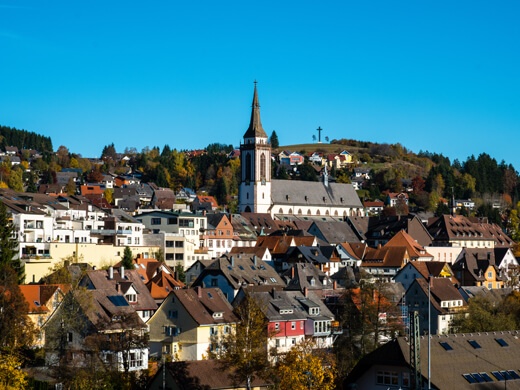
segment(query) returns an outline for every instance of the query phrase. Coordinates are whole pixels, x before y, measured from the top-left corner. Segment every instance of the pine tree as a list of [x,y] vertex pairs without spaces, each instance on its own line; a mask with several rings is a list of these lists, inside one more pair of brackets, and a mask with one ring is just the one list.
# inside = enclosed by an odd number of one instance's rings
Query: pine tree
[[276,149],[277,148],[279,147],[279,140],[276,131],[273,130],[273,131],[270,138],[271,147]]
[[134,268],[133,259],[133,254],[131,249],[127,246],[124,250],[122,262],[122,266],[126,269],[132,269]]

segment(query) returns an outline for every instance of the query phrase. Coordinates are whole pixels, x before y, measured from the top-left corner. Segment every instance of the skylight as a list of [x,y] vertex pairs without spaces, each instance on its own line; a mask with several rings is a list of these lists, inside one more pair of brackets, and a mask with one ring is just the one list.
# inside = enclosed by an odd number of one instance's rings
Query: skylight
[[452,348],[451,345],[447,342],[442,342],[438,343],[447,351],[449,351],[453,350],[453,346]]
[[468,342],[473,348],[477,349],[481,348],[481,347],[477,341],[473,340],[468,340]]
[[508,344],[504,339],[500,338],[496,338],[495,340],[501,347],[505,347],[509,345]]
[[493,376],[499,381],[504,381],[505,379],[504,377],[500,372],[496,371],[492,371]]
[[129,304],[123,296],[119,296],[118,295],[114,296],[108,296],[108,299],[116,306],[129,306]]
[[478,383],[476,379],[473,376],[469,374],[463,374],[463,376],[468,382],[472,384],[477,383]]

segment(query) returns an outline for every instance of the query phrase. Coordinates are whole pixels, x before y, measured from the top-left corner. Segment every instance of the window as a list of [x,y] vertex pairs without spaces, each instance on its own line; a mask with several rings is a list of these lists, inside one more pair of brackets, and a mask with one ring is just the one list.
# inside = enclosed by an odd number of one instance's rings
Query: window
[[450,351],[454,349],[453,348],[449,343],[445,342],[441,342],[439,343],[446,351]]
[[216,278],[212,278],[210,284],[211,287],[217,287],[218,285],[218,279]]
[[143,364],[142,353],[140,352],[131,352],[129,355],[129,366],[132,367],[141,367]]
[[72,332],[68,332],[67,335],[67,340],[69,343],[73,342],[73,334]]
[[477,341],[473,340],[468,340],[468,342],[474,349],[478,349],[481,348],[481,347]]
[[291,329],[294,330],[296,329],[296,322],[291,322]]
[[151,218],[151,225],[160,225],[161,223],[161,218]]
[[166,241],[165,246],[168,248],[174,247],[174,241]]
[[135,294],[129,294],[125,295],[125,297],[126,298],[128,302],[137,302],[137,295]]
[[179,222],[179,226],[182,227],[190,228],[194,228],[194,221],[190,219],[180,219]]
[[184,242],[182,241],[175,241],[175,247],[178,248],[183,248],[184,246]]
[[178,311],[176,310],[169,310],[168,313],[168,318],[177,318],[178,316]]
[[488,272],[487,275],[488,275],[488,279],[491,279],[492,277],[492,272]]
[[279,331],[280,328],[280,324],[279,323],[275,323],[275,330],[278,331]]
[[398,384],[398,373],[393,371],[378,371],[376,377],[376,382],[377,384],[388,385],[393,385],[397,386]]
[[176,253],[175,256],[175,260],[183,260],[183,253]]
[[498,338],[494,340],[502,347],[507,347],[508,345],[508,344],[505,340],[501,338]]
[[174,260],[174,254],[170,253],[166,253],[165,256],[165,260]]
[[177,224],[177,218],[175,217],[172,217],[168,218],[168,225]]

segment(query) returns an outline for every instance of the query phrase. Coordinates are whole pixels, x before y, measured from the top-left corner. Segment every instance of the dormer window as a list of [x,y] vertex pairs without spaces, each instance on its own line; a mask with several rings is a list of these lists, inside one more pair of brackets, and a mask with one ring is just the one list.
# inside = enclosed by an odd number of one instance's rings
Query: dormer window
[[137,295],[135,294],[129,294],[125,295],[125,297],[129,303],[133,303],[137,302]]
[[213,312],[213,318],[215,319],[224,317],[223,316],[223,312],[215,312],[214,314]]

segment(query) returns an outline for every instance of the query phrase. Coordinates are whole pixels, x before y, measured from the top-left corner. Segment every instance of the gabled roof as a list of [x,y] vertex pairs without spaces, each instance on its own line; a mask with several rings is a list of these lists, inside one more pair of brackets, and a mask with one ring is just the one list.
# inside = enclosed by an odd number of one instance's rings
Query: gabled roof
[[343,222],[332,222],[314,221],[309,230],[309,232],[314,234],[328,243],[334,245],[344,242],[354,242],[359,241],[358,237],[347,223]]
[[490,267],[494,267],[497,275],[496,280],[502,280],[499,275],[499,271],[495,261],[495,253],[493,249],[489,248],[464,248],[459,256],[459,259],[453,264],[452,268],[456,270],[463,270],[466,283],[469,275],[474,281],[484,281],[484,274],[488,269]]
[[[431,372],[431,384],[433,389],[504,389],[504,381],[498,382],[493,376],[491,371],[514,370],[518,373],[520,365],[520,354],[512,352],[520,348],[520,334],[517,330],[508,332],[486,332],[467,334],[436,335],[431,337],[430,348],[430,359],[428,359],[428,348],[422,347],[428,344],[428,336],[422,336],[418,339],[421,345],[420,352],[421,371],[424,383],[427,382],[428,365],[430,364]],[[410,370],[410,345],[407,337],[400,337],[387,343],[363,358],[350,373],[344,383],[344,388],[348,388],[347,384],[354,383],[365,375],[372,375],[377,370],[392,366]],[[494,381],[486,383],[469,383],[462,374],[481,373],[486,372]],[[507,388],[520,388],[518,380],[507,380]],[[479,344],[481,348],[474,348],[467,341],[474,340]],[[446,343],[453,349],[447,350],[440,343]],[[498,339],[502,339],[507,345],[503,347],[499,344]]]
[[416,241],[407,233],[403,229],[394,235],[385,245],[385,247],[403,246],[407,248],[408,253],[412,259],[416,259],[422,257],[428,257],[433,259],[433,256],[427,253],[424,247],[422,246]]
[[400,268],[409,260],[409,256],[406,247],[380,247],[374,251],[370,251],[366,253],[361,265],[363,267],[383,267]]
[[332,289],[332,281],[326,274],[313,265],[306,263],[294,263],[289,269],[282,274],[287,283],[286,290],[295,290],[302,291],[306,288],[310,290]]
[[[442,301],[450,301],[463,300],[463,306],[467,305],[460,292],[453,284],[449,278],[431,278],[430,281],[431,285],[430,289],[431,301],[434,308],[439,312],[446,312],[448,308],[444,308],[440,305]],[[429,281],[425,279],[415,279],[409,289],[410,291],[415,283],[420,287],[426,296],[428,296],[428,287]]]
[[238,290],[243,284],[281,286],[285,286],[284,281],[270,265],[256,257],[251,258],[248,256],[232,256],[224,255],[217,259],[203,270],[197,279],[193,283],[194,286],[201,285],[201,281],[208,275],[214,275],[218,274],[222,275],[235,290]]
[[[415,268],[420,275],[425,279],[427,279],[431,276],[436,277],[449,277],[453,285],[459,282],[456,279],[449,263],[444,262],[432,261],[410,261],[407,266]],[[403,269],[398,272],[403,272],[404,266]]]
[[[197,287],[192,289],[181,289],[173,291],[169,294],[179,301],[194,320],[200,325],[206,325],[224,323],[235,323],[239,320],[233,312],[233,308],[219,288],[207,288]],[[221,313],[221,316],[214,316],[213,313]]]
[[[137,302],[130,305],[137,310],[157,310],[157,305],[143,281],[137,270],[124,270],[124,278],[121,274],[121,269],[116,269],[111,267],[107,270],[94,270],[88,271],[80,283],[80,285],[92,290],[110,291],[114,294],[123,294],[132,286],[136,291],[138,295]],[[109,278],[112,271],[113,277]]]
[[23,295],[25,300],[28,304],[29,309],[28,314],[39,313],[47,313],[51,311],[51,307],[47,306],[49,301],[56,291],[60,291],[64,296],[71,288],[71,286],[66,284],[53,284],[49,285],[20,285],[20,290]]

